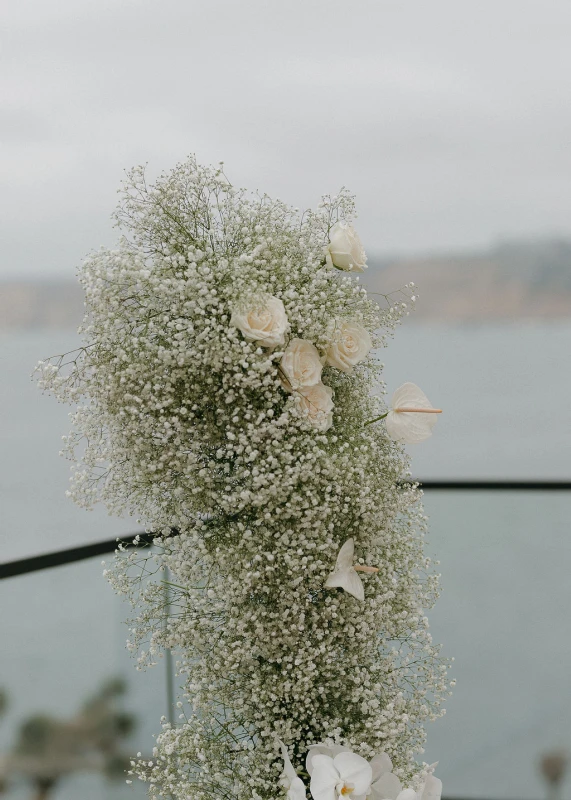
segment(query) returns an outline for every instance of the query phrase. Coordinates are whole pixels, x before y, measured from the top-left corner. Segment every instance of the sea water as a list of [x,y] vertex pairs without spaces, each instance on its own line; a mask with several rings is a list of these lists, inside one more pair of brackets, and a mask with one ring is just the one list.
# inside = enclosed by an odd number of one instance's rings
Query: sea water
[[[426,493],[425,504],[431,520],[426,552],[440,560],[443,593],[430,616],[434,640],[443,643],[443,655],[456,657],[451,674],[459,681],[444,718],[428,727],[427,761],[439,760],[438,774],[444,779],[445,795],[480,798],[541,798],[544,793],[537,767],[539,755],[553,748],[571,747],[570,637],[571,580],[571,493]],[[431,439],[410,449],[414,475],[423,478],[571,478],[571,426],[569,413],[571,326],[426,327],[405,323],[379,357],[384,361],[388,393],[407,379],[419,383],[434,404],[445,409]],[[101,558],[7,580],[0,584],[0,687],[9,692],[10,706],[0,722],[0,753],[9,750],[20,721],[40,711],[68,719],[105,678],[120,675],[128,679],[129,689],[123,707],[136,713],[140,725],[125,749],[149,754],[167,704],[164,662],[142,674],[123,649],[129,608],[115,597],[102,576]],[[101,508],[89,513],[77,508],[65,496],[70,465],[58,456],[61,436],[69,428],[68,410],[49,397],[43,397],[28,377],[37,359],[72,349],[78,344],[74,332],[27,332],[0,336],[0,536],[2,561],[113,537],[138,529],[133,520],[110,518]],[[82,774],[65,779],[53,794],[54,800],[119,800],[144,797],[143,787],[108,783],[97,775]],[[30,789],[22,784],[10,788],[9,800],[30,797]],[[564,797],[571,798],[570,780]]]

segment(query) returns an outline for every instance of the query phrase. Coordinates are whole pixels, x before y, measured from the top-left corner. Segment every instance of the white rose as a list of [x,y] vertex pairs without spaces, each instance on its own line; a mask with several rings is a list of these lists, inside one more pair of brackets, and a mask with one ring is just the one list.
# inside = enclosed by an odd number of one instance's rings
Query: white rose
[[334,404],[332,400],[333,390],[320,382],[316,384],[302,389],[295,394],[295,403],[299,414],[307,419],[313,427],[321,431],[326,431],[332,426],[333,420],[333,413]]
[[337,324],[336,338],[328,350],[326,360],[329,365],[347,373],[351,373],[354,366],[363,360],[367,355],[372,347],[371,337],[367,330],[357,322],[349,321],[342,321]]
[[310,341],[294,338],[289,343],[281,360],[282,383],[287,391],[296,390],[314,385],[320,382],[323,366],[317,349]]
[[345,222],[338,222],[331,229],[329,234],[330,242],[326,250],[326,262],[331,266],[337,267],[342,270],[356,272],[363,272],[367,266],[366,262],[367,258],[361,242],[353,226]]
[[231,317],[230,325],[239,329],[247,341],[255,342],[264,347],[272,348],[285,343],[285,334],[289,326],[288,321],[283,303],[280,299],[272,296],[266,298],[253,301],[251,305],[234,310]]

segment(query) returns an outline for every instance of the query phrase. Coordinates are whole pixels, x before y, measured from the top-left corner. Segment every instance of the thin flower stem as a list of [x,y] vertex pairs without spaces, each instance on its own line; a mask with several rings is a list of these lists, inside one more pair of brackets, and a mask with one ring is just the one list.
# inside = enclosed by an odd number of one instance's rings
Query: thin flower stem
[[389,412],[388,411],[383,414],[371,420],[365,421],[364,426],[373,424],[387,417],[387,416]]

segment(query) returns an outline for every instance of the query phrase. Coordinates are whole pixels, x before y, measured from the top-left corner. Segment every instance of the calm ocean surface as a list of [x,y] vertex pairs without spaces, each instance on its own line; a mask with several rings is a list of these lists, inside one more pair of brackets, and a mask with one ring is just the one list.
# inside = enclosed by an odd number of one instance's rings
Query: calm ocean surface
[[[453,675],[459,681],[445,718],[429,727],[427,761],[439,760],[445,793],[462,797],[537,800],[545,795],[537,771],[537,757],[546,750],[571,746],[571,494],[436,494],[424,498],[432,522],[427,551],[441,562],[443,593],[431,616],[434,637],[455,660]],[[405,323],[383,355],[389,391],[408,379],[420,384],[435,405],[445,408],[431,440],[410,449],[415,477],[428,478],[571,478],[571,369],[571,325],[469,328],[423,327]],[[137,712],[140,725],[128,748],[148,752],[166,705],[164,664],[140,674],[123,649],[128,608],[116,598],[101,576],[100,558],[0,583],[0,686],[10,694],[9,712],[0,721],[0,753],[10,747],[18,721],[39,710],[63,717],[71,715],[102,679],[121,674],[130,682],[124,706]],[[0,335],[0,517],[1,561],[106,538],[137,529],[133,521],[112,519],[102,510],[85,513],[65,498],[69,465],[58,456],[61,435],[68,431],[67,409],[40,394],[28,377],[37,359],[72,349],[77,343],[73,331]],[[55,800],[119,800],[144,797],[143,789],[105,783],[98,776],[82,775],[67,780],[54,795]],[[30,788],[21,785],[7,793],[10,800],[30,798]],[[571,799],[571,780],[567,780],[565,798]]]

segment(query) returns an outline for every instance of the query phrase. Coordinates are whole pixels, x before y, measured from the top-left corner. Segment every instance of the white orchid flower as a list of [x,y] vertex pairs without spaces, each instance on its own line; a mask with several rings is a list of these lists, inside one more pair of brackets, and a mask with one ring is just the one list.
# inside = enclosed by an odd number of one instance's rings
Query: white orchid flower
[[364,601],[364,587],[360,577],[356,572],[359,571],[370,573],[378,572],[378,568],[359,565],[353,565],[354,555],[354,541],[351,537],[341,548],[338,554],[334,570],[328,577],[325,583],[325,587],[330,588],[335,588],[340,587],[360,601]]
[[372,770],[372,780],[371,791],[368,797],[374,800],[381,798],[392,798],[393,794],[396,796],[401,790],[400,782],[397,777],[392,774],[392,762],[390,758],[386,753],[383,752],[373,757],[370,763]]
[[323,754],[317,754],[312,757],[312,773],[310,787],[311,794],[314,800],[338,800],[342,798],[351,798],[351,800],[364,800],[370,789],[372,776],[372,769],[369,763],[362,757],[352,752],[343,751],[333,757]]
[[330,746],[323,743],[319,743],[309,746],[306,761],[306,770],[311,777],[313,770],[313,765],[312,760],[315,755],[326,755],[332,758],[342,752],[351,752],[349,747],[338,745],[334,745]]
[[442,790],[442,781],[434,776],[433,774],[429,774],[421,791],[418,796],[418,800],[441,800]]
[[390,438],[409,444],[421,442],[429,437],[436,422],[436,414],[442,413],[442,409],[434,408],[422,390],[412,382],[407,382],[395,391],[392,398],[390,411],[364,424],[371,424],[385,418],[386,429]]
[[286,796],[287,800],[306,800],[306,791],[303,782],[296,772],[290,760],[287,748],[281,740],[278,740],[281,749],[284,765],[283,773],[280,779],[280,783],[287,791]]
[[[441,800],[442,786],[442,782],[438,779],[430,772],[426,777],[424,783],[421,788],[417,791],[411,788],[402,789],[401,783],[397,776],[390,771],[382,770],[380,775],[375,780],[375,773],[373,769],[373,778],[370,795],[368,796],[368,800]],[[432,770],[437,765],[432,765],[428,770]],[[390,759],[387,758],[390,764]],[[375,760],[374,758],[371,765]]]

